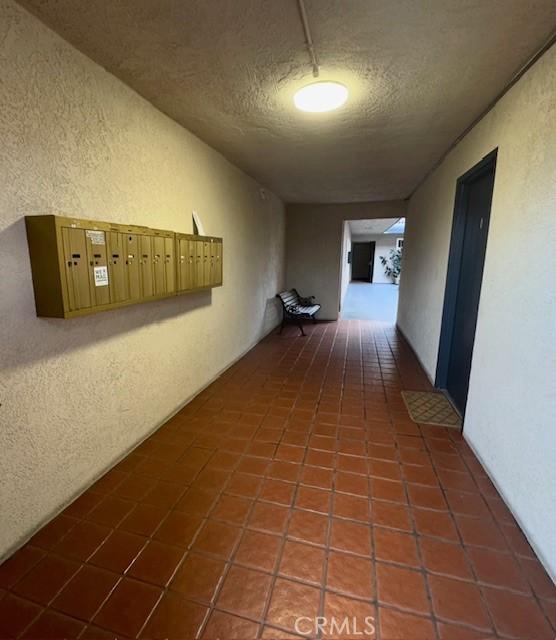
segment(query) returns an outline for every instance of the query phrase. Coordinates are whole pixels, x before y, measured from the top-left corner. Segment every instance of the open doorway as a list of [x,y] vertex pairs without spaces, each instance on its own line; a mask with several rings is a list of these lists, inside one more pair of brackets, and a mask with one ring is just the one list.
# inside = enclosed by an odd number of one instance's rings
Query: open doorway
[[398,293],[405,228],[405,219],[389,218],[387,219],[349,220],[344,222],[341,259],[340,317],[347,319],[373,320],[395,325],[397,315]]

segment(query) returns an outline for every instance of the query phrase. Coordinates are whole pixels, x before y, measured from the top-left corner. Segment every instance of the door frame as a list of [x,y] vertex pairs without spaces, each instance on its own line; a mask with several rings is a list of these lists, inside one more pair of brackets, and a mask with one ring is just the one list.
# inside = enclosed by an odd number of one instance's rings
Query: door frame
[[370,245],[371,251],[370,251],[369,274],[369,283],[372,283],[374,278],[374,265],[376,253],[376,241],[370,241]]
[[[490,171],[496,173],[496,167],[498,148],[495,148],[478,163],[457,179],[453,219],[450,243],[446,283],[435,380],[435,387],[446,390],[455,316],[456,306],[462,259],[468,197],[468,185],[479,176]],[[487,249],[488,247],[488,235],[491,210],[486,219]],[[483,265],[486,260],[486,250]],[[483,274],[481,272],[481,283]]]

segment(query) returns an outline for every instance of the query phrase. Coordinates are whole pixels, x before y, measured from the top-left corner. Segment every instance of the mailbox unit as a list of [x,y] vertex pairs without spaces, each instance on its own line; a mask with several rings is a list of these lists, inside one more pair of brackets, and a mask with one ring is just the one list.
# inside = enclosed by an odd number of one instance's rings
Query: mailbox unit
[[222,239],[178,234],[170,231],[132,225],[126,225],[47,215],[26,217],[26,224],[37,312],[37,316],[69,318],[132,304],[169,297],[192,290],[222,285]]
[[176,233],[177,277],[177,288],[179,292],[209,287],[222,286],[222,239],[218,238]]

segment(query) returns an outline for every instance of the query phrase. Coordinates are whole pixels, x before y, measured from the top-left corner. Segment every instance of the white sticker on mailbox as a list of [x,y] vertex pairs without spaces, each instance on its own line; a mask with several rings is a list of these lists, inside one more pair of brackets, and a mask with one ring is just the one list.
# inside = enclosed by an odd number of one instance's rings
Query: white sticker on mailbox
[[86,235],[89,239],[93,245],[105,245],[105,235],[104,231],[90,230],[86,230]]
[[96,287],[105,286],[109,284],[108,274],[108,270],[107,266],[100,266],[98,267],[94,267],[94,278]]

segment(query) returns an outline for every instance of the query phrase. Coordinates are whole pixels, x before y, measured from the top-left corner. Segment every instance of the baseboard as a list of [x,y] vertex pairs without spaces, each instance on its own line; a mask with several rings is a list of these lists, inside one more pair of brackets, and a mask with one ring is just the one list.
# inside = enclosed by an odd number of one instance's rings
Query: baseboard
[[6,560],[27,543],[35,534],[52,520],[62,513],[68,506],[89,489],[103,476],[118,464],[180,411],[222,375],[226,371],[240,360],[252,349],[280,326],[279,322],[255,340],[237,356],[221,369],[183,402],[178,405],[175,409],[132,445],[105,467],[97,474],[84,486],[78,490],[66,501],[53,512],[43,520],[27,534],[22,537],[5,552],[0,557],[0,563]]
[[481,456],[476,449],[472,442],[466,437],[464,431],[463,436],[465,441],[472,451],[478,460],[498,492],[504,503],[509,510],[521,529],[530,545],[552,580],[556,585],[556,574],[552,572],[544,555],[532,539],[527,527],[520,517],[515,512],[505,494],[505,493],[498,483]]
[[412,343],[400,326],[398,322],[396,322],[396,328],[403,338],[411,350],[428,379],[432,386],[435,387],[435,380],[432,378],[417,352]]
[[[472,451],[478,460],[498,492],[500,496],[520,527],[532,548],[552,580],[556,583],[556,574],[553,573],[547,561],[542,552],[535,543],[525,524],[512,507],[504,491],[495,478],[473,444],[466,436],[465,429],[462,434],[465,441]],[[432,380],[410,341],[397,322],[396,327],[412,351],[433,387],[435,386],[434,380]]]

